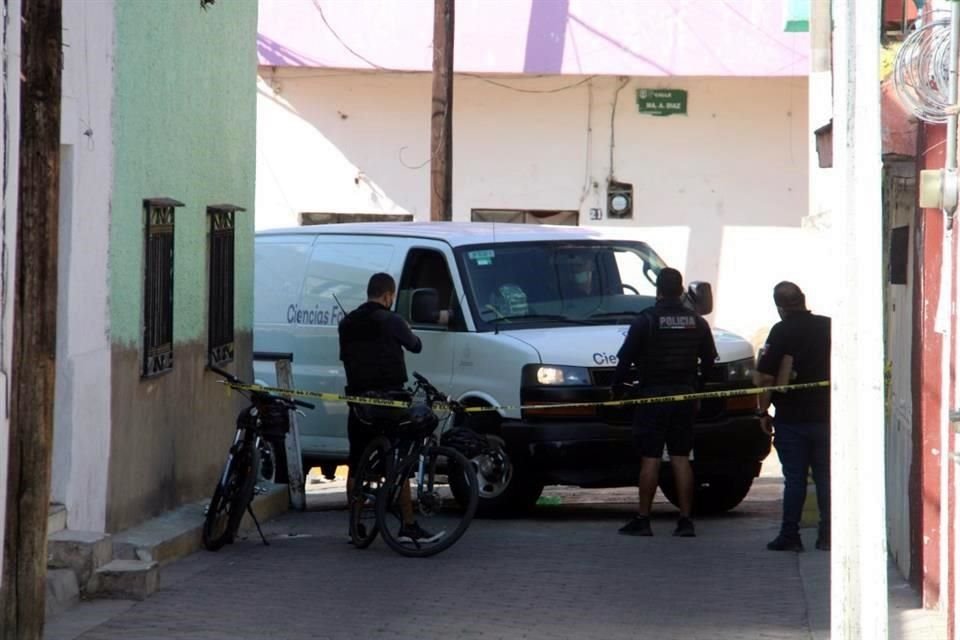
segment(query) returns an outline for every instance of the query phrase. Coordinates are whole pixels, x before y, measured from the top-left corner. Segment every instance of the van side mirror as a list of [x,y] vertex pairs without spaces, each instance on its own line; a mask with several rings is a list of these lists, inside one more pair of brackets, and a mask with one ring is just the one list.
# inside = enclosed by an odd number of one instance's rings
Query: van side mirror
[[699,315],[706,315],[712,312],[713,308],[713,302],[712,287],[708,282],[694,281],[688,286],[687,297],[693,308]]
[[439,312],[439,296],[436,289],[428,288],[414,290],[411,299],[411,318],[414,324],[436,324]]

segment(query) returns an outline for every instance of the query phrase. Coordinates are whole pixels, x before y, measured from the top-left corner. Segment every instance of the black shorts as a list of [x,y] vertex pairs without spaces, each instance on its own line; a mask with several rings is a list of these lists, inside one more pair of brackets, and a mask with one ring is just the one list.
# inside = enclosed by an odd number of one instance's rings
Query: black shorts
[[[348,416],[348,438],[349,446],[348,463],[351,469],[355,468],[360,463],[362,454],[371,441],[377,436],[388,430],[391,425],[406,416],[406,410],[388,407],[381,407],[374,405],[355,405],[351,404]],[[371,394],[384,399],[408,402],[410,397],[404,390],[387,390]],[[346,395],[367,395],[363,393],[353,394],[348,390]]]
[[[696,419],[697,405],[696,401],[682,401],[645,404],[637,405],[634,414],[634,434],[635,444],[642,457],[661,458],[665,443],[670,456],[689,456],[693,446],[693,427]],[[696,390],[690,385],[660,385],[642,388],[639,397],[653,397],[692,393]]]
[[348,435],[349,447],[348,464],[351,470],[356,469],[361,460],[361,457],[368,444],[378,435],[379,431],[367,423],[361,420],[351,408],[349,413],[348,422]]

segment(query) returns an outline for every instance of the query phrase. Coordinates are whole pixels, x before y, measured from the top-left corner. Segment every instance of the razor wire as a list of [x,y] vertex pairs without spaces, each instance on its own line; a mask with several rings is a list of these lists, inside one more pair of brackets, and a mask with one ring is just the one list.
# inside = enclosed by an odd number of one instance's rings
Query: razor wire
[[904,40],[895,58],[893,71],[895,88],[902,104],[921,120],[933,123],[945,123],[956,108],[950,103],[948,95],[950,60],[950,18],[939,17],[920,26]]

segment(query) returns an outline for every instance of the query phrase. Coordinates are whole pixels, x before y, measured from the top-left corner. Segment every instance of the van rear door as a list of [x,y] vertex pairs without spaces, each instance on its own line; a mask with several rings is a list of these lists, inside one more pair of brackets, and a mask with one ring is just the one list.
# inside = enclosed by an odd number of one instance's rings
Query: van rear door
[[[293,353],[295,349],[292,330],[301,294],[307,263],[310,257],[315,235],[273,235],[257,235],[255,242],[254,293],[254,352]],[[273,386],[276,381],[274,361],[254,361],[254,377]]]

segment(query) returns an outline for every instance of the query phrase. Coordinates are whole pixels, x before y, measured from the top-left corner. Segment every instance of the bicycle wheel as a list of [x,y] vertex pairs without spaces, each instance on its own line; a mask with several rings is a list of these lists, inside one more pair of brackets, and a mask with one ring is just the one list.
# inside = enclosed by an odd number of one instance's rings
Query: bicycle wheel
[[378,532],[375,506],[377,497],[386,475],[390,442],[385,436],[377,436],[368,444],[362,455],[357,469],[352,475],[353,484],[349,498],[349,529],[352,542],[358,549],[367,548],[375,539]]
[[232,543],[246,508],[252,499],[259,462],[259,451],[249,443],[241,443],[238,450],[229,459],[222,474],[207,510],[202,531],[202,541],[205,548],[210,551],[217,551],[226,544]]
[[[401,555],[413,557],[427,557],[441,552],[453,545],[466,531],[476,511],[478,500],[478,483],[476,473],[468,460],[459,452],[449,447],[429,446],[418,456],[407,457],[391,470],[376,502],[377,520],[381,536],[392,549]],[[450,492],[450,478],[463,479],[463,486],[467,487],[466,505],[460,506]],[[406,485],[410,490],[410,504],[404,505],[403,489]]]

